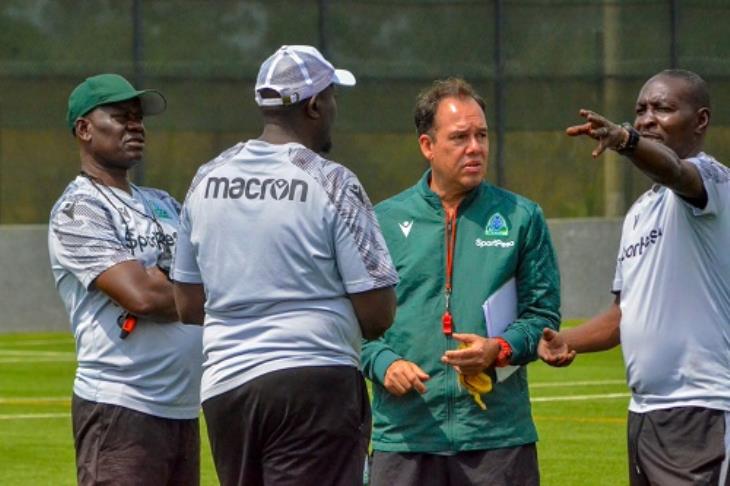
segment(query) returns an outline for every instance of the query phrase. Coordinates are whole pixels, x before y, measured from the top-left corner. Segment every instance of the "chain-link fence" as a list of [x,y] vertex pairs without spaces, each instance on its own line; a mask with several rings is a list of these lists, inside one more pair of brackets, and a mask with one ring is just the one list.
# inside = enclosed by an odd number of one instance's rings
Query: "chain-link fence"
[[549,217],[597,216],[622,213],[630,201],[647,186],[647,180],[616,157],[590,158],[591,143],[566,138],[563,128],[578,121],[580,107],[596,109],[618,121],[631,120],[636,93],[648,77],[664,68],[679,67],[696,71],[709,81],[715,110],[706,149],[721,160],[730,160],[730,111],[724,99],[730,92],[730,43],[726,39],[726,26],[730,24],[730,2],[703,0],[590,1],[586,0],[389,0],[262,0],[258,1],[124,0],[4,0],[0,6],[0,223],[45,223],[52,203],[78,170],[78,152],[64,121],[68,93],[83,77],[102,72],[120,72],[140,86],[160,88],[169,101],[167,113],[147,119],[148,143],[144,168],[135,175],[142,183],[166,189],[181,199],[197,167],[236,141],[258,135],[261,123],[253,99],[253,84],[260,62],[282,44],[313,44],[335,63],[356,73],[358,86],[341,91],[332,158],[355,170],[375,202],[412,185],[426,167],[417,146],[411,115],[416,94],[438,77],[463,76],[487,99],[491,146],[489,179],[539,202]]

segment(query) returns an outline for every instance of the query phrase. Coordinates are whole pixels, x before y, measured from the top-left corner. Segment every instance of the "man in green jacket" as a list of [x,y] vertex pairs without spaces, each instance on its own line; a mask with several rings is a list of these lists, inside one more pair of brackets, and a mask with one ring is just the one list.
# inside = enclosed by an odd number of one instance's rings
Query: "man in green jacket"
[[535,443],[538,437],[531,415],[525,364],[537,358],[536,348],[544,327],[559,328],[559,275],[554,251],[541,209],[533,202],[485,182],[489,144],[484,102],[466,81],[453,78],[436,82],[418,96],[415,118],[420,148],[431,167],[416,185],[378,205],[376,213],[400,278],[396,321],[382,338],[363,344],[363,370],[373,382],[373,448],[371,485],[536,485],[540,483]]

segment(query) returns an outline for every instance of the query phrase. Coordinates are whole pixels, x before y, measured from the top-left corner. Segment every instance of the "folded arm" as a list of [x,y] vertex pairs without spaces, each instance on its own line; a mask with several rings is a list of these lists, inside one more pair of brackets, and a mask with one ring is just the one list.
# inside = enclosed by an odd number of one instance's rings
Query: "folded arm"
[[174,282],[174,294],[177,310],[183,323],[201,325],[204,323],[205,313],[204,309],[205,299],[205,291],[202,284],[193,284]]
[[95,279],[94,284],[96,288],[104,293],[123,308],[135,316],[144,317],[157,322],[171,322],[179,320],[174,300],[172,284],[161,270],[155,266],[145,269],[138,260],[129,260],[115,265],[104,271]]

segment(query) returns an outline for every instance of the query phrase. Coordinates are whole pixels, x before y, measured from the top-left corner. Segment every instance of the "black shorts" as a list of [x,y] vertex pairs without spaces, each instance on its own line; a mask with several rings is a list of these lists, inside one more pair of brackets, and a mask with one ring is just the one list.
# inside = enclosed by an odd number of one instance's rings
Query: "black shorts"
[[420,453],[374,452],[371,470],[370,486],[458,486],[479,485],[502,486],[538,486],[540,482],[536,448],[534,443],[528,445],[506,448],[461,452],[451,455]]
[[[628,444],[630,485],[635,486],[664,485],[718,485],[723,472],[723,464],[726,454],[726,443],[728,431],[726,430],[727,412],[699,407],[679,407],[642,413],[629,412],[628,423]],[[730,485],[730,480],[727,476],[723,478],[723,485]]]
[[105,484],[139,486],[148,485],[153,486],[170,485],[197,486],[200,482],[200,448],[198,419],[180,420],[157,417],[119,406],[88,401],[74,395],[72,399],[72,420],[76,453],[77,479],[79,485],[96,485]]
[[214,460],[219,480],[222,486],[259,486],[265,485],[288,486],[362,486],[362,479],[371,426],[370,407],[363,377],[356,368],[344,366],[294,368],[268,373],[229,391],[205,401],[203,405]]

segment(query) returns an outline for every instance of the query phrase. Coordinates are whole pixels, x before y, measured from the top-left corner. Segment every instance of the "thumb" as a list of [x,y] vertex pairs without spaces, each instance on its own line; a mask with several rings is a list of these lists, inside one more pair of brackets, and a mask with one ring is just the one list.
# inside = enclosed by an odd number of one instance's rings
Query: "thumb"
[[430,377],[429,375],[418,366],[414,364],[414,370],[416,374],[417,377],[422,381],[427,381]]
[[452,338],[457,341],[468,345],[469,344],[474,341],[473,336],[472,334],[462,333],[452,333]]
[[544,340],[548,342],[552,341],[556,336],[557,338],[557,332],[556,332],[552,329],[548,328],[544,328],[543,330],[543,334],[542,336]]

